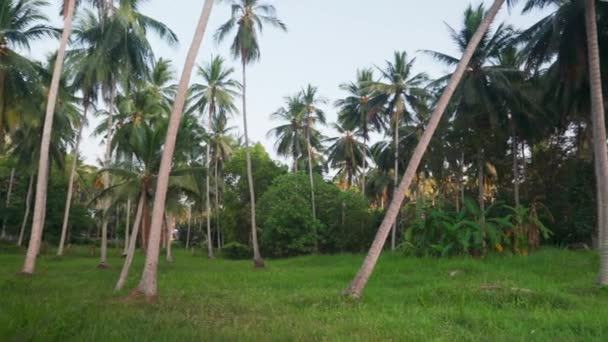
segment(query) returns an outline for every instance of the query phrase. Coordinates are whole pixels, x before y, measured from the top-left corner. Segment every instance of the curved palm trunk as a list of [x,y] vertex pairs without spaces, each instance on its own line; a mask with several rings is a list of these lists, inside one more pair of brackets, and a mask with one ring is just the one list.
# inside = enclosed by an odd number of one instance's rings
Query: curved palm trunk
[[81,142],[84,123],[86,120],[88,106],[84,105],[83,121],[79,129],[76,144],[73,151],[73,159],[70,172],[68,187],[68,191],[66,201],[64,214],[62,226],[60,242],[58,247],[57,256],[62,256],[66,238],[70,211],[71,207],[76,170],[78,162],[79,154],[79,147]]
[[[13,168],[12,167],[10,175],[6,201],[5,206],[8,209],[10,205],[13,187],[14,180],[15,176],[15,171],[17,171]],[[0,234],[0,239],[5,239],[6,237],[6,222],[7,218],[6,217],[3,219],[2,230]]]
[[345,290],[345,294],[353,298],[359,298],[361,295],[373,271],[389,233],[391,227],[396,219],[403,201],[417,169],[443,114],[464,74],[474,52],[502,6],[505,0],[495,0],[487,15],[484,19],[472,38],[447,86],[446,87],[416,148],[409,163],[404,176],[395,195],[392,200],[386,215],[379,229],[361,268],[351,283],[349,287]]
[[[308,158],[309,178],[311,190],[311,201],[313,222],[316,222],[316,212],[315,193],[314,180],[313,176],[312,157],[312,150],[310,132],[310,128],[309,126],[306,133],[308,154]],[[314,231],[315,240],[314,243],[314,253],[318,253],[318,233],[315,224]],[[310,126],[310,122],[309,125]]]
[[594,150],[597,176],[598,176],[597,184],[598,198],[601,205],[601,209],[598,213],[598,222],[602,225],[598,228],[600,239],[599,243],[600,257],[600,268],[599,281],[600,285],[604,286],[608,285],[608,233],[605,226],[608,222],[608,149],[606,143],[606,134],[602,88],[600,66],[600,58],[598,42],[597,19],[595,4],[595,0],[586,0],[586,23],[589,65],[590,85],[591,89],[592,119],[594,138]]
[[[397,186],[399,181],[399,121],[398,118],[395,122],[395,138],[394,145],[395,149],[394,156],[394,189],[393,198],[396,195],[398,188]],[[398,226],[398,216],[394,223],[392,228],[391,241],[391,249],[393,252],[396,248],[396,234]]]
[[254,256],[254,268],[264,268],[265,264],[259,250],[257,235],[256,210],[255,192],[253,179],[251,158],[248,133],[246,103],[246,63],[243,59],[242,64],[243,92],[242,96],[243,112],[244,133],[247,168],[247,172],[251,206],[251,224],[252,244]]
[[188,91],[188,87],[192,72],[202,41],[213,6],[214,0],[206,0],[187,56],[170,118],[166,141],[158,175],[157,186],[155,194],[154,207],[146,256],[146,260],[144,269],[140,283],[135,291],[142,294],[152,301],[157,295],[157,274],[159,254],[159,246],[161,229],[168,187],[169,178],[174,151],[181,118]]
[[34,175],[31,175],[29,179],[28,189],[27,191],[25,207],[25,211],[17,243],[17,246],[22,246],[23,241],[25,232],[25,230],[29,217],[29,213],[30,213],[33,190]]
[[142,189],[139,200],[132,229],[131,237],[129,239],[129,244],[127,249],[125,261],[123,265],[119,279],[115,287],[115,291],[119,291],[123,288],[129,273],[130,268],[132,263],[135,251],[137,238],[141,224],[143,213],[143,209],[145,202],[146,191]]
[[[208,143],[206,150],[206,171],[207,169],[206,178],[206,208],[207,230],[207,251],[209,260],[214,258],[213,247],[212,235],[211,230],[211,215],[210,192],[211,157],[210,150],[210,143]],[[209,118],[208,127],[210,133],[212,130],[212,124],[214,112],[214,104],[212,103],[210,107],[209,114]]]
[[49,150],[50,146],[54,114],[62,71],[64,58],[66,49],[72,29],[72,22],[75,4],[75,0],[67,0],[67,8],[59,50],[58,50],[49,91],[41,144],[38,171],[36,193],[33,222],[31,232],[30,241],[22,270],[22,273],[30,275],[34,273],[36,260],[40,247],[44,225],[44,216],[48,183]]

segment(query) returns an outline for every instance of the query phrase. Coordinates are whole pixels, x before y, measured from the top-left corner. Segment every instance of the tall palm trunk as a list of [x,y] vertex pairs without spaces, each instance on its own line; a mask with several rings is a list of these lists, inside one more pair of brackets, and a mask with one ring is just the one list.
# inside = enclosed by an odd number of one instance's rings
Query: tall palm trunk
[[484,170],[485,166],[484,155],[484,151],[482,147],[479,151],[478,160],[478,201],[480,212],[480,222],[482,230],[482,246],[484,256],[487,250],[486,239],[485,210],[485,182],[484,178],[485,174]]
[[137,235],[139,231],[141,224],[145,202],[146,193],[145,189],[142,189],[139,200],[132,229],[131,236],[129,239],[129,244],[126,252],[126,256],[124,264],[120,274],[119,279],[115,287],[115,291],[119,291],[123,288],[127,278],[133,259],[135,251],[137,239]]
[[[8,209],[10,205],[13,187],[14,180],[15,176],[15,168],[12,168],[11,171],[9,179],[5,208]],[[0,234],[0,239],[2,239],[6,238],[6,223],[7,219],[6,216],[3,220],[2,226],[2,230]]]
[[29,179],[28,190],[27,190],[25,207],[25,211],[17,243],[18,246],[21,246],[23,242],[25,231],[26,226],[29,218],[29,215],[31,207],[31,203],[33,191],[34,175],[31,175]]
[[[209,260],[214,258],[213,247],[212,235],[211,230],[211,217],[210,184],[211,166],[211,162],[210,143],[208,143],[206,150],[206,209],[207,229],[207,251]],[[215,108],[215,106],[212,99],[209,109],[208,127],[210,133],[213,129],[212,125]]]
[[345,294],[353,298],[359,298],[361,295],[371,275],[381,253],[391,227],[396,219],[403,201],[417,169],[443,114],[464,74],[474,52],[502,6],[505,0],[495,0],[492,6],[486,16],[473,36],[455,71],[446,87],[416,148],[409,163],[404,176],[395,195],[392,200],[386,215],[381,225],[370,249],[359,271],[348,288],[345,290]]
[[202,41],[213,6],[214,0],[206,0],[200,17],[192,43],[187,56],[170,118],[166,141],[159,170],[155,195],[154,206],[147,251],[145,266],[141,280],[136,290],[151,300],[157,296],[157,274],[159,254],[159,246],[161,229],[168,187],[169,178],[174,151],[181,118],[188,91],[188,87],[192,72]]
[[[111,163],[112,153],[112,142],[113,130],[112,132],[114,109],[114,104],[116,96],[116,89],[113,83],[110,90],[110,99],[108,105],[107,131],[106,144],[106,148],[104,156],[104,167],[109,168]],[[98,265],[99,268],[108,268],[107,255],[108,227],[109,215],[109,208],[111,204],[109,199],[105,199],[103,205],[103,211],[101,231],[100,263]],[[104,190],[107,190],[111,185],[110,172],[104,172],[103,176]]]
[[608,150],[607,145],[603,99],[600,64],[600,58],[598,42],[597,17],[595,5],[595,0],[586,0],[586,25],[589,63],[589,70],[591,94],[592,120],[594,136],[594,149],[597,177],[597,190],[599,194],[598,198],[601,205],[601,209],[598,213],[599,222],[601,225],[598,230],[600,238],[599,244],[600,256],[600,268],[599,281],[600,285],[604,286],[608,285],[608,232],[605,226],[608,222]]
[[55,109],[66,49],[72,29],[72,21],[74,13],[75,0],[67,0],[67,8],[61,40],[54,67],[51,83],[49,90],[41,143],[36,192],[33,221],[28,249],[22,270],[22,273],[30,275],[34,273],[36,260],[39,250],[41,242],[44,223],[44,217],[48,183],[49,150],[50,146]]
[[[394,187],[393,198],[397,194],[399,178],[399,120],[398,116],[395,121],[394,148],[395,148],[394,157]],[[395,251],[396,245],[396,235],[398,223],[398,219],[396,219],[394,223],[392,228],[391,241],[391,250]]]
[[86,121],[88,107],[85,103],[83,113],[83,121],[79,128],[76,143],[74,147],[73,154],[73,159],[71,167],[68,186],[68,190],[66,200],[63,220],[60,241],[57,253],[57,256],[62,256],[67,233],[67,230],[72,200],[75,178],[79,155],[79,148],[81,141],[83,128]]
[[216,217],[217,239],[217,245],[218,249],[222,249],[221,238],[220,214],[219,199],[219,171],[218,173],[219,165],[219,159],[218,152],[216,149],[215,168],[215,211]]
[[185,249],[188,250],[190,242],[191,226],[192,221],[191,208],[192,207],[188,206],[188,218],[187,233],[186,240]]
[[129,197],[127,200],[126,209],[126,213],[125,217],[126,221],[125,227],[125,231],[124,246],[123,255],[126,256],[128,252],[129,236],[130,221],[131,205],[131,200]]
[[[306,133],[308,154],[309,182],[310,180],[311,201],[313,222],[317,223],[316,222],[316,211],[315,194],[315,190],[313,174],[312,157],[312,148],[311,143],[310,128],[311,122],[309,121]],[[315,238],[314,245],[314,253],[318,252],[318,234],[315,223],[314,230],[314,234]]]
[[363,160],[362,171],[361,192],[364,198],[365,197],[366,191],[366,181],[367,161],[367,144],[368,140],[367,139],[367,134],[364,138],[364,143]]
[[511,140],[512,162],[512,166],[514,186],[514,201],[516,206],[520,206],[520,181],[518,159],[518,155],[519,151],[518,142],[515,125],[513,117],[510,118],[511,132]]
[[251,206],[251,226],[252,244],[254,256],[254,268],[264,268],[265,264],[259,250],[257,235],[256,210],[255,192],[253,180],[252,167],[249,142],[247,120],[247,114],[246,89],[247,85],[246,78],[246,62],[243,58],[242,65],[242,74],[243,88],[242,95],[243,113],[244,133],[247,168],[247,172]]

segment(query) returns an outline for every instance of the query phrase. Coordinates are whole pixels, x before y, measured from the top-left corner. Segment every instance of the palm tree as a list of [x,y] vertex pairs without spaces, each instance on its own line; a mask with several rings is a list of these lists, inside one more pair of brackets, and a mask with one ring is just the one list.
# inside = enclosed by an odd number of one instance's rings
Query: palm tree
[[292,169],[294,173],[298,173],[298,165],[303,150],[307,149],[306,135],[304,131],[304,115],[303,104],[301,98],[298,93],[298,95],[287,97],[285,100],[287,104],[271,114],[271,119],[283,121],[282,124],[270,130],[267,135],[276,139],[275,146],[277,152],[280,156],[291,157],[293,161]]
[[600,57],[598,39],[597,17],[595,0],[586,0],[585,5],[586,28],[588,49],[589,70],[589,74],[591,93],[591,105],[596,169],[598,198],[600,200],[598,216],[599,220],[603,225],[599,227],[600,237],[600,267],[599,282],[601,286],[608,286],[608,231],[605,226],[608,222],[608,149],[606,143],[606,136],[605,119],[601,76],[600,67]]
[[[394,176],[394,183],[399,184],[399,129],[404,119],[407,122],[412,119],[413,112],[424,103],[425,92],[422,87],[428,78],[425,73],[413,74],[414,59],[408,61],[406,52],[395,52],[393,61],[387,61],[384,69],[378,68],[381,73],[384,82],[373,82],[369,84],[369,88],[377,93],[375,101],[387,103],[387,114],[391,117],[394,139],[394,163],[395,167]],[[396,240],[397,224],[392,229],[391,249],[394,250],[396,246]]]
[[169,120],[169,125],[159,170],[156,190],[154,200],[154,208],[152,217],[149,242],[146,252],[146,261],[141,280],[136,290],[137,293],[141,293],[149,299],[154,299],[157,295],[157,274],[160,244],[160,238],[166,199],[173,156],[182,114],[188,94],[188,87],[191,76],[213,6],[213,0],[206,0],[188,53]]
[[44,12],[48,2],[41,0],[5,0],[0,3],[0,148],[5,144],[5,133],[16,128],[21,120],[20,111],[8,110],[12,107],[30,105],[29,101],[21,101],[31,95],[32,88],[36,86],[36,66],[24,56],[18,53],[19,48],[29,49],[32,42],[45,37],[55,37],[58,31],[47,25],[48,19]]
[[255,194],[252,171],[247,121],[246,88],[246,66],[260,59],[260,51],[258,39],[258,31],[262,31],[264,23],[280,29],[286,32],[286,25],[276,17],[276,8],[272,5],[260,3],[260,0],[231,0],[232,6],[232,14],[230,19],[220,27],[216,33],[215,37],[218,42],[222,41],[226,38],[228,34],[236,29],[236,33],[231,46],[231,51],[233,56],[240,59],[242,66],[242,90],[244,135],[245,143],[248,174],[248,179],[251,202],[251,222],[252,240],[254,256],[254,264],[256,268],[264,268],[264,262],[259,251],[259,247],[257,237]]
[[64,57],[72,27],[72,19],[74,14],[75,0],[68,0],[67,9],[64,21],[64,27],[56,60],[48,95],[48,99],[43,129],[40,151],[40,158],[38,168],[38,173],[35,200],[33,222],[31,231],[30,242],[22,270],[22,273],[30,275],[34,273],[36,258],[38,254],[41,241],[44,222],[44,213],[45,209],[48,181],[48,164],[49,152],[51,141],[53,121],[55,112],[55,108],[61,77]]
[[[221,115],[232,114],[237,112],[234,102],[240,88],[240,84],[235,80],[231,78],[234,71],[234,68],[226,68],[224,59],[220,56],[211,59],[213,60],[203,68],[199,67],[198,74],[204,80],[204,84],[196,84],[192,86],[193,99],[197,102],[192,106],[202,114],[208,112],[208,132],[213,132],[213,125],[217,115]],[[211,236],[211,214],[210,193],[211,143],[208,142],[206,150],[206,203],[208,258],[214,258]]]
[[[347,97],[337,100],[335,104],[339,111],[339,120],[342,126],[351,130],[360,130],[364,143],[367,150],[367,143],[370,138],[370,132],[373,130],[380,131],[384,125],[383,119],[381,115],[382,103],[374,103],[374,95],[369,86],[374,80],[373,69],[364,69],[357,72],[357,81],[341,85],[340,88],[348,93]],[[365,196],[367,161],[364,156],[362,168],[361,187],[362,192]]]
[[[302,104],[304,129],[306,135],[308,164],[309,172],[309,177],[311,189],[311,198],[312,214],[313,220],[317,219],[316,213],[315,192],[313,173],[313,152],[312,137],[315,130],[315,126],[318,122],[323,125],[326,123],[325,114],[323,110],[318,107],[321,105],[327,103],[326,99],[319,97],[317,88],[309,84],[306,88],[301,90],[300,95]],[[315,243],[315,251],[318,251],[317,240]]]
[[345,189],[349,190],[354,183],[357,183],[356,180],[360,172],[362,179],[364,173],[361,169],[368,154],[365,144],[358,140],[364,133],[350,131],[339,125],[335,124],[333,126],[338,132],[340,136],[328,139],[331,144],[327,151],[329,165],[338,171],[336,178],[340,179],[340,183],[344,185]]
[[439,124],[440,120],[463,76],[476,50],[505,1],[506,0],[495,0],[481,24],[475,32],[457,67],[439,100],[427,126],[411,158],[403,178],[392,200],[386,215],[380,226],[368,253],[359,271],[344,293],[353,298],[360,298],[376,264],[389,233],[396,219],[407,191],[411,184],[420,163],[433,135]]

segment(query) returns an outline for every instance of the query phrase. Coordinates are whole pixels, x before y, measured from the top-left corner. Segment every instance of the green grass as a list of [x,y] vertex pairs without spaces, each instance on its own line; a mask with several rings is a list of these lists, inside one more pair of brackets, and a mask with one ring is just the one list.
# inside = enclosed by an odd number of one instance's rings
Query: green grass
[[[36,275],[31,279],[16,276],[23,260],[22,251],[0,249],[0,341],[52,340],[101,341],[260,341],[377,341],[382,340],[405,341],[431,340],[512,341],[534,340],[545,341],[608,341],[608,293],[594,285],[598,266],[597,256],[592,252],[575,252],[547,249],[528,257],[493,256],[481,261],[468,258],[438,259],[419,259],[393,255],[383,256],[362,300],[355,302],[342,298],[340,294],[360,265],[362,255],[316,256],[267,261],[267,270],[255,271],[249,261],[205,260],[203,256],[177,251],[174,265],[161,264],[159,276],[160,299],[157,304],[126,303],[122,300],[128,291],[118,294],[112,292],[122,261],[114,252],[108,270],[96,269],[97,258],[87,256],[83,250],[59,260],[51,256],[40,256]],[[139,255],[127,288],[133,288],[140,274],[143,257]]]

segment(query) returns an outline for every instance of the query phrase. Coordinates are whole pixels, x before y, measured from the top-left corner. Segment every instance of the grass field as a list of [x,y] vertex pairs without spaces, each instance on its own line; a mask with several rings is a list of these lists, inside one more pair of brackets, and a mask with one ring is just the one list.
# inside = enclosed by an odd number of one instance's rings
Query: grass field
[[[594,286],[598,261],[594,253],[547,249],[528,257],[493,256],[483,261],[466,258],[442,259],[419,259],[393,255],[383,256],[362,301],[355,303],[339,295],[356,271],[362,259],[361,255],[317,256],[268,261],[266,270],[254,271],[249,261],[206,260],[201,256],[177,250],[174,265],[162,264],[159,277],[160,301],[156,304],[126,303],[123,299],[127,292],[116,294],[112,292],[122,261],[114,251],[109,270],[96,269],[96,258],[74,253],[60,260],[43,255],[38,262],[37,274],[31,279],[15,276],[24,258],[21,251],[4,248],[0,252],[0,341],[70,341],[217,341],[378,341],[382,340],[403,341],[437,340],[514,341],[530,340],[549,341],[608,341],[608,292]],[[139,256],[127,288],[134,286],[140,273],[143,257]]]

